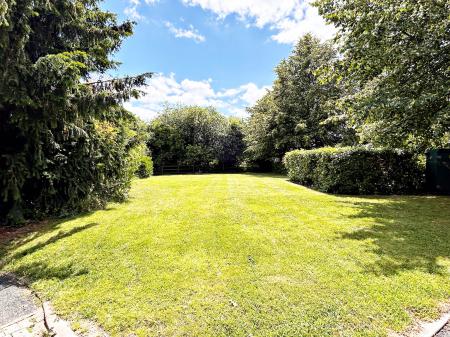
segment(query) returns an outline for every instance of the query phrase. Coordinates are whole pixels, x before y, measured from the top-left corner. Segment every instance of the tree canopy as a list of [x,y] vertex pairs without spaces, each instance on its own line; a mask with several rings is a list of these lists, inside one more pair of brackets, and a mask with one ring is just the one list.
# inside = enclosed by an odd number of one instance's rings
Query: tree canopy
[[288,58],[282,61],[276,68],[277,77],[271,90],[249,110],[250,116],[246,137],[249,147],[247,152],[252,160],[259,161],[269,159],[281,159],[286,152],[294,149],[301,148],[309,149],[318,147],[335,145],[351,138],[352,132],[346,126],[345,119],[341,118],[339,112],[331,102],[340,97],[342,90],[334,81],[320,82],[319,72],[322,68],[331,66],[337,59],[337,54],[332,44],[327,42],[323,43],[310,33],[301,38]]
[[195,106],[177,106],[167,108],[156,118],[151,122],[149,147],[155,162],[156,172],[160,171],[167,165],[191,166],[195,170],[207,171],[213,169],[236,168],[240,161],[244,147],[241,125],[239,120],[226,117],[213,108],[206,108]]
[[399,1],[383,0],[372,1],[336,0],[317,0],[316,4],[321,14],[339,29],[337,39],[342,59],[329,69],[329,77],[340,80],[347,89],[347,93],[338,101],[357,127],[363,141],[378,145],[394,147],[406,147],[421,151],[430,146],[442,146],[449,139],[450,119],[450,2],[446,0],[403,0]]

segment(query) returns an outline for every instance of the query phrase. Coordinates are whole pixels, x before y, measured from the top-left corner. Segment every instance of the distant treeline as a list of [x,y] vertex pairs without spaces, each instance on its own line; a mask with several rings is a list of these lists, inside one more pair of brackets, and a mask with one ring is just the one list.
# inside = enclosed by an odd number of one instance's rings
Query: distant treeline
[[214,109],[194,106],[180,106],[165,109],[149,126],[150,137],[148,143],[154,161],[156,174],[175,173],[216,172],[234,171],[238,170],[243,157],[245,146],[243,138],[243,122],[236,118],[226,117]]

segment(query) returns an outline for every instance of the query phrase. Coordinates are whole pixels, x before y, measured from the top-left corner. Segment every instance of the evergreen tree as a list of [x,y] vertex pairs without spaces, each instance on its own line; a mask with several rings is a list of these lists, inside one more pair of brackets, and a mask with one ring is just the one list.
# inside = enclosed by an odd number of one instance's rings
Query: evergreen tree
[[[118,64],[109,56],[118,50],[124,38],[132,34],[132,22],[117,23],[116,15],[99,9],[98,0],[0,0],[0,222],[16,222],[25,216],[60,213],[64,207],[67,211],[84,209],[94,200],[102,204],[107,197],[122,194],[120,186],[116,186],[114,180],[124,172],[125,166],[120,163],[124,158],[128,140],[124,133],[126,121],[132,119],[121,107],[121,102],[131,97],[137,97],[140,93],[134,88],[145,83],[146,75],[118,80],[88,83],[91,72],[104,73]],[[113,161],[112,154],[117,158],[116,166]],[[99,190],[99,185],[105,188]]]

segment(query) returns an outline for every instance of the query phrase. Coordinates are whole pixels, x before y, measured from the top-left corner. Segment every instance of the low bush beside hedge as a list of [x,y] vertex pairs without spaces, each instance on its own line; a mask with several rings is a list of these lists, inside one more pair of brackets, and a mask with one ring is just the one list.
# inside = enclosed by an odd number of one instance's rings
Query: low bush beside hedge
[[153,162],[151,157],[147,156],[142,156],[139,160],[139,165],[136,174],[139,178],[147,178],[153,175]]
[[417,192],[423,187],[423,171],[418,163],[416,156],[411,153],[401,150],[368,148],[362,147],[346,148],[323,148],[312,150],[295,150],[287,153],[283,161],[290,180],[326,193],[347,194],[399,194]]

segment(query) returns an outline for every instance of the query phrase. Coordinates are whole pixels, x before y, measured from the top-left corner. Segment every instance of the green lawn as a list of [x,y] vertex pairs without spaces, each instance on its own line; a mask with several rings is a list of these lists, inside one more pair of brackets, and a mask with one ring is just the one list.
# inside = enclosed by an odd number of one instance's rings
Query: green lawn
[[450,197],[349,197],[325,195],[288,182],[285,178],[265,175],[198,175],[154,177],[134,182],[129,203],[113,204],[106,210],[46,225],[20,240],[3,245],[4,269],[26,276],[41,295],[51,300],[59,313],[75,322],[83,318],[93,320],[114,336],[386,336],[390,330],[401,331],[408,328],[414,318],[429,319],[438,316],[438,304],[450,300]]

